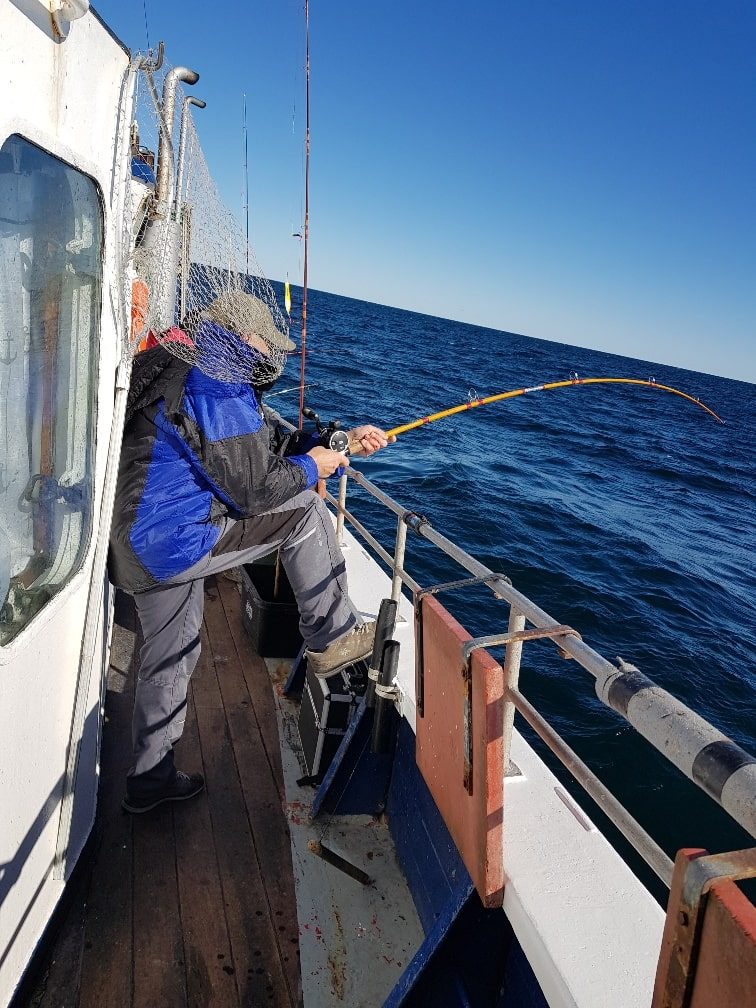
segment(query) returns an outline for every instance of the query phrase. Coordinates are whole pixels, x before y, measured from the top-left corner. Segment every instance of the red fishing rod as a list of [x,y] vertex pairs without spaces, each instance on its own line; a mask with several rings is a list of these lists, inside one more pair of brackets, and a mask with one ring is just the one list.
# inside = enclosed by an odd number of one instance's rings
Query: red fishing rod
[[301,351],[299,413],[299,427],[303,427],[304,415],[304,406],[306,351],[307,300],[308,286],[308,251],[309,229],[309,174],[310,152],[310,40],[309,17],[309,0],[305,0],[305,31],[306,41],[305,64],[306,98],[305,153],[304,215],[303,230],[303,283],[301,317],[302,321],[301,330]]

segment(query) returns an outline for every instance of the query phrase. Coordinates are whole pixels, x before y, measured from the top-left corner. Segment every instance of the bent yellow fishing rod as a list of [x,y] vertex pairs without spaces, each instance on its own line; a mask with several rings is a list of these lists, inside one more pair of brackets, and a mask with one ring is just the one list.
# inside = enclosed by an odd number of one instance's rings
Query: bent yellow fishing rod
[[529,387],[515,389],[480,398],[473,398],[462,404],[429,415],[386,431],[387,436],[396,436],[438,420],[481,406],[531,393],[581,385],[606,384],[619,384],[645,386],[673,394],[687,400],[702,409],[720,423],[724,423],[723,419],[698,399],[676,388],[659,383],[652,379],[597,377],[581,378],[574,376],[566,380],[545,383]]

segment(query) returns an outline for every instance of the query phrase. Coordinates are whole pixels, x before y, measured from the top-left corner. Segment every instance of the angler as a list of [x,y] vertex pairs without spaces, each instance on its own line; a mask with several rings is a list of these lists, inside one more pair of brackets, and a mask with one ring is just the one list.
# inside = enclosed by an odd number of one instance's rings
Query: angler
[[[145,812],[164,802],[192,798],[205,786],[201,774],[186,775],[174,768],[173,746],[183,732],[188,682],[199,656],[205,577],[250,562],[278,549],[300,610],[300,629],[308,648],[308,664],[316,676],[327,676],[372,652],[374,623],[358,622],[349,600],[344,561],[324,502],[312,490],[318,482],[349,462],[344,451],[368,456],[389,442],[384,432],[369,424],[348,432],[330,429],[328,447],[322,443],[322,435],[290,434],[277,425],[275,413],[260,405],[260,388],[267,388],[281,373],[287,352],[295,346],[275,324],[265,303],[241,291],[230,290],[217,297],[205,311],[197,313],[187,341],[170,338],[137,356],[131,379],[111,537],[110,574],[112,583],[133,595],[143,635],[133,721],[134,762],[128,776],[124,808],[131,813]],[[182,358],[191,343],[194,363]]]

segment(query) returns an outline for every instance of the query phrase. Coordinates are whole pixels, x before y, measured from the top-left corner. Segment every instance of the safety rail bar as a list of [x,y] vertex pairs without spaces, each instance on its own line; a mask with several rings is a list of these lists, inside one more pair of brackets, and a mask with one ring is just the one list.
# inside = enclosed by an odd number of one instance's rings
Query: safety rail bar
[[[325,498],[336,508],[338,537],[341,542],[346,519],[392,571],[392,598],[398,600],[403,582],[415,593],[421,587],[405,570],[406,532],[410,528],[475,577],[484,579],[487,587],[510,606],[509,636],[524,630],[526,621],[556,642],[565,657],[571,658],[594,677],[596,694],[602,702],[624,718],[666,758],[715,801],[752,836],[756,836],[756,758],[632,666],[618,659],[619,667],[612,664],[578,637],[564,634],[564,627],[509,583],[435,529],[425,517],[402,506],[353,467],[340,476],[338,498],[328,491]],[[673,863],[519,691],[518,680],[523,639],[509,640],[502,664],[506,675],[505,759],[508,763],[515,707],[574,777],[668,887],[672,877]],[[346,507],[347,482],[350,478],[398,518],[393,557]]]

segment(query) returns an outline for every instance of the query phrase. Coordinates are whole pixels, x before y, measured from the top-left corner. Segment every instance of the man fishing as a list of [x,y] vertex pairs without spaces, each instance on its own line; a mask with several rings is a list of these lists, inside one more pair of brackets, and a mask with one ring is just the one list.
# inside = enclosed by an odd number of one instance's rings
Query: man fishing
[[[327,508],[312,488],[349,462],[346,455],[317,444],[312,434],[287,432],[261,404],[261,393],[279,377],[293,343],[276,325],[266,303],[241,291],[227,291],[191,320],[188,333],[171,329],[161,344],[138,354],[134,362],[127,406],[110,544],[109,573],[114,585],[133,595],[143,635],[132,725],[134,763],[129,771],[123,807],[131,813],[145,812],[164,802],[191,798],[205,787],[201,774],[188,775],[175,768],[173,748],[184,728],[188,682],[199,658],[205,577],[252,561],[277,549],[297,601],[309,669],[323,678],[372,653],[375,624],[358,622],[348,594],[345,565]],[[394,440],[372,424],[348,431],[351,455],[368,456]]]

